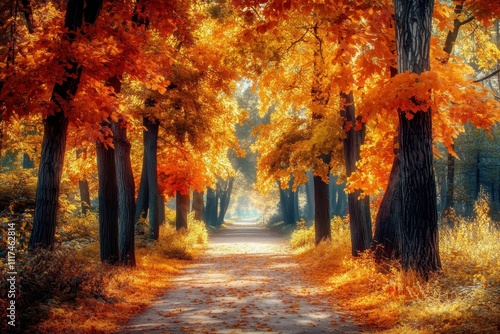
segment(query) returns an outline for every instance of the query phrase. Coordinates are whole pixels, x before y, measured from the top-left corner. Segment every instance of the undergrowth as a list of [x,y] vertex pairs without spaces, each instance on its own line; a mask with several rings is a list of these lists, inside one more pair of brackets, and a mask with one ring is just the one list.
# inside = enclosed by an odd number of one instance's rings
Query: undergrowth
[[500,329],[500,255],[499,249],[500,231],[497,223],[493,222],[488,215],[489,209],[484,193],[474,205],[474,214],[471,218],[455,217],[454,227],[440,226],[440,252],[443,270],[425,282],[412,273],[400,270],[398,263],[390,264],[390,270],[379,268],[375,265],[370,251],[354,259],[350,253],[350,236],[347,222],[336,218],[332,220],[332,241],[323,243],[314,248],[314,229],[302,226],[291,236],[291,245],[297,252],[305,275],[324,287],[327,294],[335,296],[336,303],[350,311],[358,322],[367,326],[371,330],[386,333],[498,333]]
[[[25,248],[19,249],[16,255],[17,284],[16,305],[17,317],[16,332],[54,333],[110,333],[115,331],[133,315],[145,308],[152,300],[164,292],[173,274],[177,273],[184,265],[184,261],[193,258],[207,242],[207,233],[203,223],[194,220],[191,214],[188,219],[189,230],[177,232],[171,221],[161,225],[159,240],[155,242],[142,239],[138,234],[137,241],[136,258],[137,264],[135,268],[119,267],[100,263],[99,254],[97,214],[93,213],[82,216],[74,213],[70,206],[63,203],[59,216],[55,247],[52,251],[41,250],[29,255]],[[7,300],[7,267],[3,258],[0,262],[0,317],[6,318]],[[23,213],[14,211],[4,207],[1,220],[2,226],[12,219],[20,220]],[[1,333],[6,331],[6,322],[2,322]],[[167,212],[167,217],[172,216],[172,212]]]

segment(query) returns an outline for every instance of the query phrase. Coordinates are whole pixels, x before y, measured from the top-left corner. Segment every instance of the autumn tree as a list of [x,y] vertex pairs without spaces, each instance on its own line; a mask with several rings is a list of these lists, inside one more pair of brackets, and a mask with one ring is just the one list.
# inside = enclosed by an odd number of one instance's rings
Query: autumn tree
[[[431,272],[439,271],[441,267],[439,253],[437,223],[436,190],[433,165],[431,109],[421,109],[417,98],[412,97],[413,109],[398,109],[399,120],[400,174],[402,205],[401,238],[402,242],[402,263],[404,270],[413,269],[427,279]],[[420,74],[430,69],[430,43],[432,27],[432,15],[435,1],[404,1],[394,0],[395,13],[398,71],[402,73],[406,72]]]
[[[67,106],[77,91],[82,71],[81,65],[73,59],[68,58],[63,61],[67,63],[61,84],[57,82],[54,87],[51,99],[55,108],[44,121],[44,136],[42,146],[42,155],[39,169],[35,211],[33,225],[33,230],[30,238],[29,247],[31,251],[38,247],[52,247],[54,240],[60,183],[64,158],[68,124]],[[76,37],[76,32],[81,28],[83,23],[91,25],[96,21],[102,5],[100,0],[84,6],[83,1],[70,0],[67,6],[64,26],[69,31],[63,35],[62,43],[69,47]]]

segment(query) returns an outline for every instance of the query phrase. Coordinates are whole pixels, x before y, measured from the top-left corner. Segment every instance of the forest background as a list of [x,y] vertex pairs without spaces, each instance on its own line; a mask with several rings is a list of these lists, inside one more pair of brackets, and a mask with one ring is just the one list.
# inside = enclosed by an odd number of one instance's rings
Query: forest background
[[[391,297],[416,298],[439,291],[464,300],[480,293],[487,297],[486,308],[494,309],[489,298],[497,297],[499,277],[497,248],[500,199],[499,137],[500,51],[499,5],[485,1],[430,1],[432,15],[418,17],[420,22],[431,22],[419,48],[417,42],[405,60],[401,34],[411,18],[401,18],[392,1],[157,1],[49,1],[9,0],[0,5],[0,78],[1,128],[0,159],[3,275],[8,271],[8,229],[15,225],[20,307],[29,309],[27,319],[40,310],[58,316],[46,301],[73,301],[83,296],[113,301],[113,287],[137,279],[129,271],[111,279],[109,265],[137,266],[146,274],[153,275],[146,265],[155,258],[192,258],[195,247],[206,243],[205,226],[219,228],[226,218],[259,218],[266,224],[292,229],[302,220],[291,242],[317,264],[335,262],[338,270],[350,265],[368,268],[395,260],[394,266],[413,271],[427,283],[409,282],[393,272],[378,282]],[[450,259],[465,267],[438,290],[433,273],[455,268]],[[405,127],[423,123],[422,140],[406,137]],[[412,173],[426,180],[413,191],[410,167],[423,165]],[[417,233],[421,244],[405,244],[405,236]],[[179,263],[164,262],[164,274],[177,270]],[[486,312],[468,305],[468,316]],[[414,219],[416,211],[430,212],[429,217]],[[339,258],[355,262],[339,264]],[[320,243],[330,238],[330,247]]]

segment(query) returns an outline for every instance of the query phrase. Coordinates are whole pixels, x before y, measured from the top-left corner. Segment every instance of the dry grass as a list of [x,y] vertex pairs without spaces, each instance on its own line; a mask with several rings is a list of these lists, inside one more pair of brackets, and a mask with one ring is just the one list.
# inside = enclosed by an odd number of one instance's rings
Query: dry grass
[[[160,238],[158,242],[137,241],[140,247],[136,248],[137,267],[133,268],[111,266],[99,263],[99,246],[93,231],[97,223],[96,217],[92,215],[86,218],[78,217],[71,218],[64,227],[60,229],[60,240],[64,242],[51,252],[46,251],[34,256],[26,256],[19,265],[21,292],[17,302],[23,310],[24,318],[20,319],[23,330],[40,333],[112,333],[125,323],[134,315],[146,308],[155,298],[163,294],[168,289],[172,276],[178,273],[187,264],[186,260],[194,257],[203,249],[207,242],[207,233],[203,223],[196,221],[189,217],[189,231],[176,232],[174,227],[166,222],[160,229]],[[64,235],[79,231],[80,239],[65,241]],[[29,294],[23,294],[23,286],[31,288]],[[5,274],[5,267],[0,265],[0,274]]]
[[489,209],[485,197],[476,202],[474,215],[471,219],[455,218],[455,228],[444,227],[440,228],[440,251],[443,269],[442,273],[433,277],[427,282],[422,281],[413,274],[400,271],[397,264],[391,265],[389,270],[383,270],[375,265],[370,252],[354,259],[350,254],[350,238],[347,224],[332,223],[333,241],[314,247],[309,243],[304,245],[303,239],[312,238],[313,230],[304,228],[293,235],[291,241],[298,251],[300,260],[308,270],[303,272],[311,279],[324,286],[328,294],[333,294],[339,306],[348,310],[360,324],[364,324],[372,331],[387,333],[499,333],[500,327],[500,231],[497,225],[488,218]]

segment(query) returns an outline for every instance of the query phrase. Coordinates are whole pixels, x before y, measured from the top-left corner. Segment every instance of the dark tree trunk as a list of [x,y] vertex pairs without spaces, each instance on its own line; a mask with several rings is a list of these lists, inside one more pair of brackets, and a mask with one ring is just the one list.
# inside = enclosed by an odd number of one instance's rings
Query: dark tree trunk
[[[79,190],[80,194],[81,206],[82,215],[84,216],[88,213],[86,212],[91,209],[90,206],[90,194],[88,181],[84,176],[83,178],[79,180]],[[81,155],[82,151],[77,149],[76,154],[76,158],[79,159]]]
[[309,220],[313,220],[314,218],[315,207],[314,204],[314,178],[313,173],[314,172],[310,171],[307,174],[308,180],[305,185],[305,187],[307,203],[306,219]]
[[[352,253],[355,257],[371,247],[372,233],[369,196],[360,199],[361,191],[357,190],[348,194],[348,202],[352,249]],[[344,127],[349,122],[352,126],[347,132],[344,141],[344,153],[347,176],[349,177],[356,169],[356,162],[360,160],[360,147],[364,140],[365,125],[363,125],[362,130],[357,131],[354,129],[356,122],[353,93],[352,90],[349,94],[341,93],[341,98],[345,101],[345,105],[341,111],[341,115],[344,119]]]
[[[402,215],[401,208],[400,170],[399,149],[399,139],[397,134],[394,138],[394,158],[388,185],[382,199],[376,219],[375,230],[373,244],[375,260],[378,264],[392,260],[400,260],[401,254],[401,246],[400,219]],[[393,77],[397,75],[397,68],[390,66],[390,76]]]
[[150,239],[157,240],[159,236],[159,232],[158,207],[158,190],[157,167],[157,147],[159,124],[158,120],[151,121],[148,117],[143,117],[143,124],[147,130],[144,134],[144,160],[146,161],[147,167],[146,172],[147,172],[149,209],[149,222],[150,226],[149,237]]
[[230,203],[230,198],[232,191],[234,181],[234,177],[228,177],[228,179],[223,181],[219,180],[217,188],[218,195],[219,201],[220,199],[219,206],[219,213],[217,219],[217,226],[221,226],[224,222],[224,218]]
[[329,198],[330,218],[332,218],[335,214],[335,209],[337,202],[337,188],[336,179],[337,179],[334,175],[330,173],[329,178]]
[[476,165],[475,184],[475,199],[476,201],[479,197],[480,189],[481,186],[480,181],[480,153],[481,152],[477,151],[476,158]]
[[[134,219],[136,223],[140,220],[145,220],[147,216],[148,210],[149,198],[148,179],[147,177],[148,173],[146,172],[147,168],[147,160],[143,157],[141,176],[136,204],[135,211],[135,215]],[[144,130],[144,138],[146,136]]]
[[103,143],[97,141],[96,148],[99,188],[98,190],[99,212],[99,227],[100,257],[102,262],[113,264],[117,263],[119,259],[118,244],[118,191],[116,179],[116,170],[114,149],[105,147]]
[[454,189],[455,167],[455,160],[454,156],[448,153],[447,162],[447,176],[446,181],[447,179],[446,190],[446,194],[444,210],[445,216],[454,205]]
[[330,221],[329,202],[328,193],[329,189],[328,182],[324,182],[320,176],[314,176],[314,189],[315,211],[315,243],[318,244],[322,241],[331,239],[331,226]]
[[[76,94],[82,71],[81,65],[71,59],[66,59],[68,64],[64,67],[65,71],[62,83],[56,83],[52,93],[51,100],[55,106],[54,114],[49,115],[44,121],[44,131],[36,194],[35,212],[33,219],[33,227],[29,243],[30,252],[39,247],[52,248],[54,241],[61,177],[62,173],[67,135],[68,119],[65,114],[66,107]],[[71,43],[74,39],[75,31],[81,27],[84,19],[86,23],[93,24],[97,18],[102,5],[102,0],[93,2],[84,8],[84,0],[69,0],[67,7],[65,19],[65,27],[69,32],[65,33],[63,38]]]
[[90,196],[89,185],[87,180],[79,180],[79,189],[80,193],[81,205],[82,215],[86,215],[88,210],[90,210]]
[[335,210],[335,214],[341,216],[345,216],[347,213],[347,197],[345,192],[345,188],[346,184],[344,181],[342,184],[338,185],[337,192],[337,202]]
[[374,238],[374,253],[376,262],[380,263],[400,258],[401,254],[400,217],[402,216],[401,207],[400,171],[400,164],[398,155],[396,154],[391,171],[388,185],[385,192],[377,214]]
[[[436,191],[433,162],[431,110],[407,111],[414,117],[410,120],[406,118],[406,110],[399,110],[400,181],[402,218],[401,223],[401,239],[402,265],[405,270],[413,269],[427,280],[430,273],[441,270],[438,242]],[[398,72],[422,73],[430,68],[430,46],[434,0],[414,0],[410,1],[394,0],[395,13],[398,68]]]
[[280,207],[282,211],[283,220],[286,225],[293,225],[299,220],[298,207],[298,194],[292,190],[293,188],[294,179],[295,178],[291,177],[288,184],[288,188],[282,190],[278,181],[278,183],[280,198]]
[[[54,241],[61,178],[63,166],[68,124],[68,119],[64,115],[62,110],[57,112],[53,115],[49,115],[44,122],[44,133],[42,145],[42,154],[38,174],[38,181],[37,185],[35,210],[33,222],[33,228],[29,243],[29,248],[32,252],[36,247],[52,248]],[[57,84],[56,87],[58,91],[63,90],[62,86]],[[68,81],[74,81],[70,77]]]
[[197,220],[201,221],[202,220],[203,206],[203,202],[204,192],[200,192],[194,189],[193,194],[192,210],[194,213],[194,219]]
[[188,218],[190,199],[189,193],[187,194],[181,194],[181,192],[177,191],[176,194],[176,230],[179,231],[182,229],[187,230],[188,228]]
[[135,255],[134,242],[135,224],[134,220],[135,206],[134,200],[135,188],[133,174],[131,165],[130,154],[131,145],[126,136],[126,128],[121,119],[118,123],[112,121],[112,128],[114,137],[116,172],[116,176],[118,188],[118,210],[119,232],[119,260],[120,264],[128,266],[135,266]]
[[158,218],[160,225],[163,225],[165,222],[165,202],[163,196],[159,195],[157,196],[158,200]]
[[[311,90],[311,97],[313,104],[316,108],[312,114],[312,118],[313,124],[324,119],[323,109],[329,104],[330,93],[323,70],[325,66],[322,47],[324,43],[318,33],[318,23],[313,28],[313,33],[316,38],[313,56],[314,61],[313,66],[313,80]],[[328,182],[323,181],[320,175],[314,175],[314,182],[315,231],[315,239],[316,245],[325,239],[331,239],[331,232],[329,200],[329,189]],[[331,158],[331,152],[320,152],[319,157],[323,163],[328,166],[327,178],[330,173],[329,165]]]
[[282,213],[284,224],[289,225],[294,224],[292,214],[291,215],[292,210],[290,206],[290,201],[289,199],[291,191],[288,189],[282,189],[279,182],[278,183],[279,192],[280,198],[280,206]]
[[206,223],[211,226],[216,226],[217,222],[217,206],[218,206],[216,194],[215,190],[209,187],[208,189],[207,187],[207,198],[206,205],[207,219]]
[[299,196],[298,198],[299,192],[299,187],[297,187],[297,190],[293,192],[292,193],[293,204],[294,214],[294,218],[295,222],[299,221],[300,220],[299,203]]

